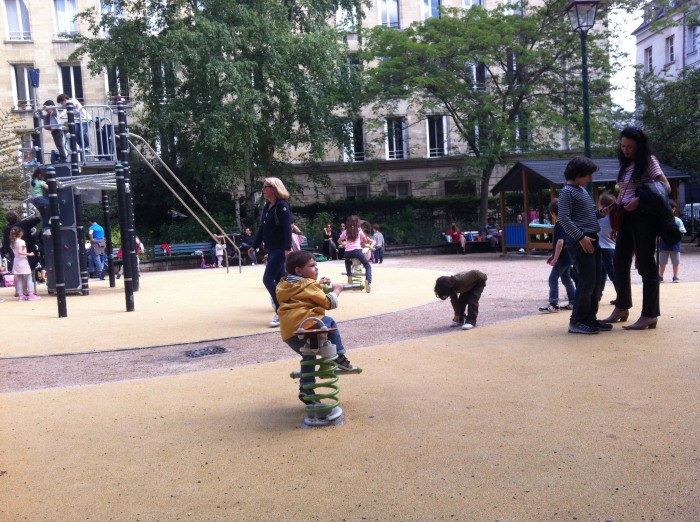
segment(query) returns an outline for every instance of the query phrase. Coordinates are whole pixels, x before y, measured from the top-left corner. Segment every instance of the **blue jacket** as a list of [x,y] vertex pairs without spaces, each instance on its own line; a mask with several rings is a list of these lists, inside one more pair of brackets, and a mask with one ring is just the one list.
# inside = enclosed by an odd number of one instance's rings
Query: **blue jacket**
[[256,249],[264,242],[266,250],[270,250],[279,249],[287,251],[291,251],[292,239],[291,233],[292,215],[290,204],[285,200],[277,200],[276,205],[270,209],[270,203],[266,202],[262,212],[262,223],[258,230],[251,246]]

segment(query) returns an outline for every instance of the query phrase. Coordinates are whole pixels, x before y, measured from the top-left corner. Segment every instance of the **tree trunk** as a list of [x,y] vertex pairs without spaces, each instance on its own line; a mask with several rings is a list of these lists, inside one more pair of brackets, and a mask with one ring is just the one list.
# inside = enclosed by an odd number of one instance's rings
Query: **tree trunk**
[[490,164],[482,171],[481,180],[479,221],[482,226],[486,226],[489,210],[488,205],[490,178],[496,165]]

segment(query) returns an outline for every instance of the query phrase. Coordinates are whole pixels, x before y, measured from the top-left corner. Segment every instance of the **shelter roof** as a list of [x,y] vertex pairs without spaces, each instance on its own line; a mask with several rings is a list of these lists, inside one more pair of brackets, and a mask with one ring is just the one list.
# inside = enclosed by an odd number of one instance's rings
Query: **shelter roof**
[[[532,191],[562,187],[565,183],[564,170],[571,158],[562,159],[524,160],[517,162],[494,187],[491,192],[495,195],[503,192],[523,190],[523,178],[522,173],[524,169],[526,173],[528,191]],[[599,169],[593,176],[593,184],[615,182],[619,171],[619,163],[617,158],[591,158],[598,165]],[[691,176],[665,164],[661,164],[662,169],[668,179],[687,179]]]

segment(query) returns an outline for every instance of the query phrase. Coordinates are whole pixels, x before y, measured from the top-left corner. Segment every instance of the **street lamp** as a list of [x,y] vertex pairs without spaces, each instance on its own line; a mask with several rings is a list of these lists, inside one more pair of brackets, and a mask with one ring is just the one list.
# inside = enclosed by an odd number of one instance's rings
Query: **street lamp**
[[599,0],[575,0],[570,2],[566,9],[573,30],[580,33],[581,40],[582,62],[583,115],[584,139],[584,152],[586,157],[591,158],[590,116],[589,105],[588,59],[587,52],[587,33],[594,25]]

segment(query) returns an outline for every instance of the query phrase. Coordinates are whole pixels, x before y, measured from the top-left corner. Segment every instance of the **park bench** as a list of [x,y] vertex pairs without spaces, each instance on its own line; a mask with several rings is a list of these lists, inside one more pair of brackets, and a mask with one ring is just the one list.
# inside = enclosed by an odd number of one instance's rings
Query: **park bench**
[[207,258],[206,256],[211,254],[212,248],[211,242],[201,242],[197,243],[169,244],[170,252],[169,252],[160,245],[156,245],[154,248],[154,252],[155,258],[182,256],[187,256],[201,258],[202,254]]

